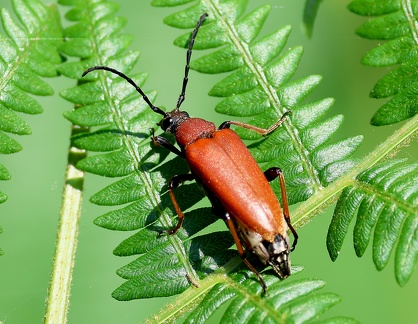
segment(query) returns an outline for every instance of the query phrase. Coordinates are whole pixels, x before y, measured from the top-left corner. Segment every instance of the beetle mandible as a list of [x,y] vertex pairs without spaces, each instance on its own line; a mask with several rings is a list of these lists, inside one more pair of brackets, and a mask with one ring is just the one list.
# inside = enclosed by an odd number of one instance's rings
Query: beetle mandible
[[[152,141],[186,160],[192,173],[173,176],[168,183],[170,197],[179,218],[177,225],[172,229],[164,231],[170,235],[175,234],[181,227],[184,217],[175,197],[174,191],[182,182],[195,180],[202,186],[212,205],[213,212],[225,222],[231,233],[236,244],[238,253],[246,265],[258,278],[265,293],[268,288],[261,275],[247,259],[243,246],[248,251],[255,253],[265,265],[270,265],[281,278],[290,276],[291,268],[289,254],[296,246],[298,236],[291,224],[284,178],[282,171],[276,167],[271,168],[263,173],[241,139],[229,126],[233,125],[249,129],[265,136],[281,125],[290,111],[285,112],[279,120],[266,130],[262,128],[236,121],[225,121],[217,130],[213,123],[199,118],[191,118],[187,112],[178,110],[184,101],[190,66],[189,67],[193,45],[199,29],[207,16],[206,12],[200,18],[191,36],[187,53],[184,79],[181,92],[174,110],[168,113],[153,105],[149,99],[134,81],[121,72],[107,66],[95,66],[85,71],[83,75],[95,70],[104,70],[117,74],[131,84],[153,111],[164,117],[157,125],[165,132],[174,134],[180,150],[164,137],[154,135],[152,128]],[[283,209],[268,182],[278,178],[280,182]],[[289,242],[288,228],[295,238],[291,247]]]

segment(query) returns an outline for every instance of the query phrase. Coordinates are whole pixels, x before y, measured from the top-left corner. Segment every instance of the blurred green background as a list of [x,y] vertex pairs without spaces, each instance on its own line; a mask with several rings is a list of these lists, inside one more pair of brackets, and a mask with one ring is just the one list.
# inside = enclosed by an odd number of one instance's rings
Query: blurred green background
[[[72,105],[59,97],[59,91],[75,85],[74,81],[60,78],[50,81],[56,91],[55,97],[37,98],[44,106],[45,112],[41,115],[23,117],[33,129],[33,135],[16,138],[25,148],[18,154],[0,157],[2,162],[12,174],[12,181],[1,182],[1,191],[9,195],[9,200],[0,206],[0,225],[5,231],[0,236],[0,245],[6,254],[0,258],[0,323],[39,323],[43,321],[44,307],[49,281],[60,207],[70,130],[70,123],[61,116],[64,111],[72,109]],[[336,99],[331,115],[344,114],[345,120],[335,139],[362,134],[366,137],[357,155],[365,154],[401,125],[378,128],[370,126],[369,120],[383,101],[368,98],[368,94],[375,82],[389,70],[362,66],[359,62],[363,54],[378,43],[358,38],[353,32],[365,19],[350,13],[346,8],[349,1],[323,1],[318,13],[312,37],[307,37],[302,22],[304,1],[276,0],[250,0],[248,10],[267,3],[272,4],[272,11],[261,34],[267,34],[281,26],[290,24],[294,27],[287,47],[302,45],[305,50],[296,78],[319,73],[324,79],[309,99],[332,97]],[[374,269],[370,247],[363,258],[359,259],[354,254],[351,235],[347,236],[341,255],[335,263],[330,261],[325,246],[325,237],[332,213],[332,206],[321,215],[299,230],[300,242],[292,257],[294,264],[303,265],[306,269],[297,276],[323,279],[328,283],[322,291],[334,292],[343,297],[343,301],[324,316],[343,315],[354,317],[364,323],[415,323],[418,318],[417,300],[418,276],[415,272],[407,286],[401,289],[395,282],[393,259],[381,273]],[[112,250],[132,233],[112,232],[93,225],[93,219],[109,210],[90,204],[88,198],[113,180],[87,175],[83,211],[80,226],[79,243],[75,266],[69,319],[69,323],[137,323],[149,316],[172,299],[167,298],[122,302],[115,301],[109,294],[124,281],[115,275],[115,270],[134,259],[112,256]],[[120,15],[129,18],[124,32],[136,36],[130,49],[141,50],[141,57],[134,71],[145,71],[150,75],[144,90],[158,89],[157,105],[174,108],[181,86],[185,60],[185,50],[172,45],[174,38],[186,32],[163,25],[163,18],[177,9],[153,8],[148,1],[121,0]],[[192,70],[185,103],[181,106],[192,115],[210,119],[220,124],[226,117],[215,114],[213,108],[219,99],[207,97],[207,92],[223,75],[200,75]],[[416,157],[417,144],[402,150],[401,156]],[[2,0],[0,7],[11,8],[10,0]],[[202,54],[194,51],[194,58]],[[68,9],[61,7],[63,14]]]

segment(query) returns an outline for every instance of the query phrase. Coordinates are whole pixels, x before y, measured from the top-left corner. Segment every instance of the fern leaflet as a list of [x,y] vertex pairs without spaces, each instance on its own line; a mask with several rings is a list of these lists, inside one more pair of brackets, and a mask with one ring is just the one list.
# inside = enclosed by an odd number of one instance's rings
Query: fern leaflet
[[[2,76],[0,83],[0,154],[7,154],[16,153],[22,149],[21,145],[6,133],[18,135],[26,135],[31,134],[31,128],[19,115],[19,113],[32,114],[38,114],[42,112],[42,108],[39,103],[28,94],[32,94],[40,96],[53,95],[53,89],[39,77],[53,77],[57,76],[56,65],[62,62],[56,47],[61,43],[62,34],[59,19],[59,14],[55,6],[46,6],[37,0],[26,1],[14,0],[13,4],[14,12],[17,17],[18,22],[14,19],[9,11],[3,8],[0,12],[2,25],[6,35],[0,35],[0,72]],[[0,164],[0,180],[9,180],[11,175],[4,165]],[[7,196],[0,192],[0,203],[6,201]]]
[[[412,275],[418,258],[418,164],[404,164],[402,160],[393,160],[376,165],[358,175],[355,184],[345,189],[339,199],[329,230],[327,241],[328,250],[332,259],[336,259],[348,230],[348,226],[357,212],[357,219],[354,229],[354,246],[356,253],[359,257],[363,255],[373,235],[373,260],[377,269],[381,270],[387,265],[391,252],[396,246],[395,263],[395,275],[399,284],[404,285]],[[398,235],[401,238],[397,241]]]
[[304,11],[303,20],[307,34],[310,38],[312,36],[313,30],[314,25],[318,10],[319,10],[319,6],[321,5],[322,0],[306,0],[305,5]]
[[383,67],[388,66],[398,66],[377,82],[370,94],[372,98],[390,98],[372,117],[371,123],[378,126],[392,124],[412,117],[417,113],[418,109],[416,98],[418,94],[418,85],[416,71],[418,64],[418,54],[417,50],[418,38],[418,25],[417,20],[418,2],[409,0],[380,1],[376,0],[354,0],[350,4],[348,9],[360,15],[371,16],[378,16],[365,23],[357,30],[357,34],[365,38],[383,40],[388,40],[385,44],[371,50],[363,57],[362,62],[367,65]]

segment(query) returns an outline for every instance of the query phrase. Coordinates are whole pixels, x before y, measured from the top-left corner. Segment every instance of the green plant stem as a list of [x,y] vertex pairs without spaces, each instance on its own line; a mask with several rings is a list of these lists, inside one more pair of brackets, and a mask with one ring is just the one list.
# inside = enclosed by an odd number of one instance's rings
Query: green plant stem
[[159,313],[151,316],[143,322],[145,323],[163,323],[172,322],[180,317],[184,314],[193,309],[206,295],[214,285],[221,282],[225,283],[228,279],[225,274],[216,273],[200,281],[199,282],[199,288],[192,287],[181,294],[175,299],[173,303],[170,303],[161,309]]
[[323,209],[337,199],[341,191],[348,186],[356,184],[356,176],[374,165],[383,159],[387,158],[395,154],[400,147],[409,143],[410,139],[416,134],[418,127],[418,115],[416,115],[390,136],[386,141],[382,143],[373,151],[362,160],[345,175],[313,195],[299,206],[292,214],[293,221],[292,221],[295,228],[299,228],[309,221]]
[[410,30],[415,42],[418,44],[418,27],[417,22],[415,18],[411,2],[410,0],[402,0],[401,5],[402,3],[402,9],[408,21],[410,28]]
[[[64,189],[63,200],[60,216],[60,223],[57,235],[56,249],[53,263],[53,267],[50,285],[48,293],[47,304],[44,322],[49,324],[62,323],[67,323],[67,317],[69,305],[70,291],[74,261],[77,244],[78,227],[81,209],[83,182],[84,184],[84,172],[75,168],[76,162],[87,156],[85,151],[70,147],[68,157],[68,164],[66,172],[66,184]],[[73,125],[72,134],[74,135],[80,128]]]

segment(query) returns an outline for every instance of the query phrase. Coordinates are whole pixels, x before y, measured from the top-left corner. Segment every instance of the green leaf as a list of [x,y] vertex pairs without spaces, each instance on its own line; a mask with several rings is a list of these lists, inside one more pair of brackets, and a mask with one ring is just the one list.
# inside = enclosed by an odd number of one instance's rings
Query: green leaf
[[[1,203],[5,202],[8,198],[5,194],[0,192],[0,203]],[[1,248],[0,249],[0,255],[1,255],[3,254]]]
[[401,120],[409,119],[417,114],[418,110],[418,104],[416,100],[418,93],[418,83],[416,83],[411,86],[401,90],[377,111],[374,115],[371,121],[372,125],[385,125],[395,123]]
[[418,218],[415,214],[415,217],[407,217],[403,225],[398,244],[395,256],[395,271],[397,282],[402,286],[406,284],[410,278],[415,268],[416,264],[418,260]]
[[418,187],[418,164],[406,164],[400,159],[379,164],[365,171],[357,176],[356,184],[346,189],[340,197],[328,232],[327,245],[332,260],[336,259],[341,249],[343,241],[348,232],[349,224],[357,213],[357,219],[354,229],[354,246],[356,253],[359,257],[363,255],[373,236],[373,260],[378,270],[382,270],[387,264],[391,253],[396,247],[395,262],[395,275],[399,284],[404,285],[411,276],[416,264],[418,252],[417,239],[417,231],[418,211],[417,207]]
[[[0,154],[16,153],[22,149],[21,145],[13,138],[9,137],[6,133],[21,135],[31,134],[31,129],[21,114],[38,114],[42,112],[42,107],[31,95],[53,95],[53,90],[41,77],[53,77],[57,76],[56,66],[62,59],[57,49],[62,40],[62,32],[58,10],[55,6],[46,6],[37,0],[13,0],[14,13],[18,19],[13,18],[7,9],[0,9],[0,18],[5,35],[0,35],[0,73],[2,77],[0,84]],[[0,170],[0,179],[8,180],[11,176],[2,164]],[[0,203],[4,202],[8,197],[0,192]]]
[[402,37],[386,43],[376,48],[371,50],[363,57],[362,62],[364,64],[372,66],[389,66],[406,62],[411,59],[416,58],[417,56],[416,42],[410,37]]
[[11,175],[4,165],[0,164],[0,180],[9,180],[11,179]]
[[418,58],[416,28],[416,24],[418,8],[417,2],[401,1],[355,0],[350,3],[349,9],[358,14],[362,15],[379,16],[366,22],[357,30],[357,34],[365,38],[389,41],[367,52],[362,59],[362,63],[371,66],[392,66],[396,65],[390,73],[379,80],[369,95],[374,98],[392,98],[377,111],[372,118],[371,123],[377,126],[392,124],[412,117],[417,113],[416,100],[417,85],[416,76],[416,67]]
[[303,21],[307,32],[307,34],[310,38],[312,36],[314,23],[316,18],[319,7],[322,1],[323,0],[307,0],[305,3],[304,13],[303,17]]
[[[10,178],[10,174],[5,167],[1,164],[0,165],[0,180],[9,180]],[[0,203],[1,203],[5,202],[8,198],[4,193],[0,192]],[[0,247],[0,255],[1,257],[4,253],[4,252]],[[3,230],[0,226],[0,235],[3,231]]]
[[408,61],[408,62],[401,64],[398,69],[393,70],[377,82],[374,88],[371,93],[371,96],[376,98],[385,97],[389,97],[397,94],[401,91],[410,87],[415,88],[418,80],[418,76],[415,72],[418,67],[418,58],[416,58]]
[[244,64],[242,57],[236,48],[230,45],[220,50],[204,56],[192,62],[190,66],[197,71],[202,73],[206,73],[213,74],[232,71],[240,67]]
[[401,7],[400,1],[396,0],[388,0],[383,2],[376,0],[354,0],[349,4],[348,8],[352,11],[360,15],[371,16],[386,14],[399,10]]
[[8,136],[2,132],[0,132],[0,153],[3,154],[9,154],[18,152],[22,150],[22,146],[16,141]]
[[194,1],[192,0],[153,0],[152,3],[153,6],[160,7],[171,7],[180,5],[188,3]]
[[396,12],[370,20],[357,29],[357,34],[365,38],[374,39],[392,39],[400,37],[409,34],[409,27],[408,22],[404,14],[400,11],[396,11]]

